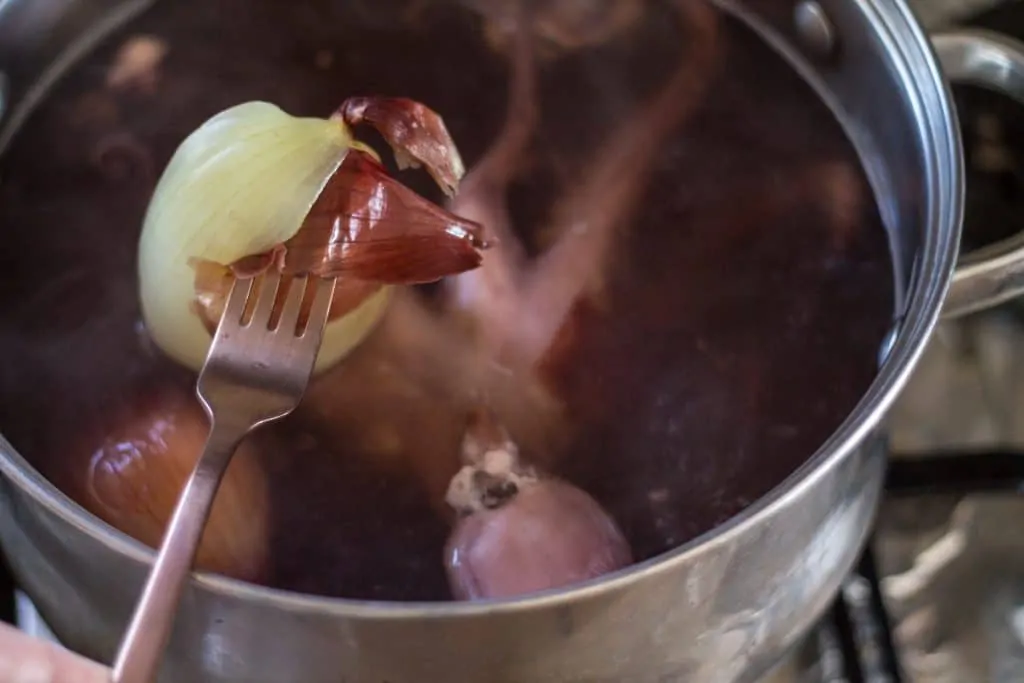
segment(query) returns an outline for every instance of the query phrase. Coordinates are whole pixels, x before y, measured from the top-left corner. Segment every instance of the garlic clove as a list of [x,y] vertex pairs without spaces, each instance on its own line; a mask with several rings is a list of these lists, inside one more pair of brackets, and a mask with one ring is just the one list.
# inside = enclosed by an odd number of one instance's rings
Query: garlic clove
[[525,486],[505,503],[495,508],[477,511],[459,520],[448,541],[445,552],[446,566],[451,588],[456,598],[469,600],[510,597],[568,586],[594,578],[629,565],[632,561],[630,548],[616,525],[592,497],[563,480],[547,479]]
[[[179,495],[203,448],[208,432],[207,422],[202,412],[183,395],[170,394],[144,401],[146,406],[133,409],[93,451],[84,497],[80,500],[87,509],[108,523],[153,548],[159,546]],[[268,520],[269,505],[266,479],[251,443],[242,442],[228,469],[215,499],[197,554],[196,567],[244,580],[257,581],[263,577],[267,568]]]

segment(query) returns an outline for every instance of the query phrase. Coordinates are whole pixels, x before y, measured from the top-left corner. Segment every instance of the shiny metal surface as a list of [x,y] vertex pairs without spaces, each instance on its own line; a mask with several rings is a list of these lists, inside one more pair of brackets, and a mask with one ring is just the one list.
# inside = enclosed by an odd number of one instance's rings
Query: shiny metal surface
[[[945,72],[951,81],[974,85],[1000,92],[1024,104],[1024,43],[988,31],[972,31],[940,34],[934,37],[935,46]],[[948,318],[977,311],[1007,301],[1024,293],[1024,236],[1019,236],[965,255],[953,278],[943,313]]]
[[[207,357],[198,378],[196,393],[210,420],[210,432],[202,453],[179,497],[154,564],[114,662],[112,683],[149,683],[156,675],[177,614],[180,598],[186,584],[220,483],[241,440],[251,431],[292,413],[307,388],[321,342],[334,290],[334,280],[317,279],[308,297],[305,276],[285,283],[277,273],[269,273],[261,278],[237,279],[233,285]],[[281,287],[285,285],[277,321],[271,325]],[[308,303],[308,319],[300,321],[300,310]],[[247,320],[242,319],[250,302],[253,310]]]
[[836,48],[836,36],[831,21],[819,3],[814,0],[804,0],[798,3],[794,11],[794,19],[796,30],[805,48],[809,50],[813,55],[820,59],[833,56]]
[[[962,165],[957,123],[948,88],[928,40],[905,5],[897,0],[821,0],[840,46],[836,59],[817,62],[798,48],[792,0],[718,1],[719,6],[746,21],[797,68],[836,113],[863,160],[892,240],[898,301],[894,324],[899,329],[876,380],[854,412],[802,469],[735,519],[675,551],[575,589],[501,602],[466,604],[385,604],[309,597],[261,588],[211,575],[198,575],[186,588],[160,681],[348,683],[505,682],[752,682],[779,661],[826,608],[863,544],[877,505],[885,461],[878,425],[909,376],[937,322],[957,257],[962,209]],[[84,653],[107,662],[117,646],[154,554],[92,517],[50,485],[5,442],[0,439],[0,536],[18,578],[60,640]],[[47,3],[10,0],[0,8],[0,65],[10,56],[5,8]],[[21,69],[17,81],[19,116],[26,111],[28,69]]]

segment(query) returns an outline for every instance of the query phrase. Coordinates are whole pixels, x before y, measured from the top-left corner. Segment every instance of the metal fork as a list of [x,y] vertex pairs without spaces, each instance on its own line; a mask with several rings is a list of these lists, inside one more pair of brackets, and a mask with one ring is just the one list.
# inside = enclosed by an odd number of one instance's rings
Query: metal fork
[[[267,274],[259,278],[236,279],[197,383],[197,394],[211,422],[210,432],[203,451],[179,498],[143,592],[121,644],[113,668],[112,683],[152,683],[171,632],[180,598],[190,574],[196,551],[221,479],[239,443],[252,430],[288,415],[297,406],[309,382],[333,295],[334,281],[317,278],[310,284],[305,277],[291,279],[281,307],[276,307],[282,278],[276,274]],[[308,320],[301,326],[300,314],[305,300],[309,308]],[[281,310],[278,320],[273,320],[274,310]]]

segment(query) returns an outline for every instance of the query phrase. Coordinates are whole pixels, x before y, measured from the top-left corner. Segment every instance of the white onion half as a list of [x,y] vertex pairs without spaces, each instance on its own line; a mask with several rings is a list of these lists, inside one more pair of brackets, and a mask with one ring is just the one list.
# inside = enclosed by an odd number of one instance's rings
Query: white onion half
[[[172,358],[198,372],[205,360],[212,338],[193,306],[196,296],[194,262],[200,259],[227,266],[246,256],[267,252],[295,235],[325,185],[352,147],[366,149],[354,140],[347,125],[339,119],[297,118],[266,102],[246,102],[215,115],[185,139],[175,153],[158,184],[146,214],[139,247],[139,272],[142,312],[150,335],[157,345]],[[351,312],[327,325],[317,366],[320,370],[339,360],[366,335],[385,310],[389,291],[386,287]]]

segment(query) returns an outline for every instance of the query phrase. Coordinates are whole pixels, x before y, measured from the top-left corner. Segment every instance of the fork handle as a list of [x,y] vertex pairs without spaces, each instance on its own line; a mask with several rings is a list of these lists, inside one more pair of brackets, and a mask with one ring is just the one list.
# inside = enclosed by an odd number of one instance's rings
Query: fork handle
[[181,595],[189,577],[200,540],[216,494],[227,466],[245,432],[231,426],[219,426],[214,420],[202,454],[179,497],[156,559],[117,654],[111,679],[112,683],[153,683],[173,626]]

